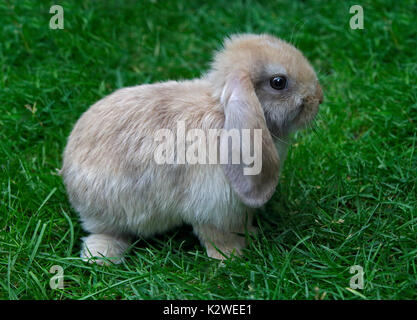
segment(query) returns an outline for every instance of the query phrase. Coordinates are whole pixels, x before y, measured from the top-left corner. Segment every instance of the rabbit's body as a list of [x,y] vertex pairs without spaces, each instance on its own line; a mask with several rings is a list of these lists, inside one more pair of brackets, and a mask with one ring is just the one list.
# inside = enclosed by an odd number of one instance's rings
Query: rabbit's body
[[[284,128],[290,127],[289,118],[297,120],[302,112],[292,113],[282,109],[277,116],[270,112],[271,105],[265,104],[263,112],[254,93],[244,91],[245,86],[254,86],[258,96],[265,87],[250,84],[248,78],[243,78],[243,68],[234,73],[221,65],[226,59],[223,51],[213,70],[201,79],[180,82],[172,81],[121,89],[97,102],[81,116],[70,135],[64,154],[62,174],[71,204],[80,215],[84,229],[92,234],[84,240],[82,256],[87,258],[103,255],[107,257],[120,257],[127,247],[132,236],[148,236],[162,232],[184,223],[191,224],[210,256],[217,258],[224,257],[217,249],[227,255],[234,251],[238,254],[244,246],[244,238],[235,234],[253,230],[251,226],[252,214],[250,207],[256,207],[266,202],[273,193],[286,152]],[[179,122],[183,122],[187,131],[191,129],[201,129],[209,137],[209,129],[252,128],[262,128],[262,172],[256,176],[242,176],[240,172],[244,165],[225,164],[155,164],[155,151],[161,143],[154,138],[159,129],[169,129],[175,133]],[[278,39],[267,36],[247,35],[237,39],[244,43],[267,46]],[[287,50],[297,50],[283,42],[277,42]],[[230,72],[242,82],[236,82],[225,73]],[[309,93],[314,94],[316,87],[311,85]],[[308,80],[316,81],[314,71]],[[273,140],[269,134],[270,129],[273,137],[280,136]],[[275,117],[287,117],[280,120]]]
[[[154,153],[158,144],[154,139],[156,131],[162,128],[169,128],[172,118],[184,121],[187,130],[193,128],[222,129],[224,121],[220,107],[211,100],[209,83],[202,80],[197,81],[171,82],[125,88],[117,91],[96,103],[82,115],[71,133],[65,152],[62,172],[72,205],[80,213],[84,228],[91,233],[104,233],[146,236],[161,232],[183,223],[195,224],[232,225],[241,217],[244,207],[231,188],[219,164],[207,165],[166,164],[154,165]],[[173,133],[178,128],[172,127]]]

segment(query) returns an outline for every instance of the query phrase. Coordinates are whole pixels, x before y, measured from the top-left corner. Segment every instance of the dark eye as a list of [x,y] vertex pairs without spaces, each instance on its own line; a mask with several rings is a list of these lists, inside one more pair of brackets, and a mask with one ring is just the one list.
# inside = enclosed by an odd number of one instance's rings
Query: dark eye
[[275,76],[270,79],[270,84],[273,89],[277,90],[281,90],[285,89],[287,85],[287,81],[285,77],[283,76]]

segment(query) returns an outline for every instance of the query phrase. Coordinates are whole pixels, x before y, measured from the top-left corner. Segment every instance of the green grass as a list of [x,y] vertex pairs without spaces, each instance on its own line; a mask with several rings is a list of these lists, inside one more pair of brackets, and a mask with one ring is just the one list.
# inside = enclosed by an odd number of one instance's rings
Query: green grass
[[[416,299],[417,275],[416,151],[417,125],[416,5],[414,1],[359,1],[364,8],[365,30],[349,29],[349,7],[358,1],[212,1],[205,3],[201,1],[58,1],[65,9],[65,30],[49,30],[49,7],[56,2],[24,0],[0,2],[0,159],[0,299],[363,299]],[[151,239],[141,239],[129,253],[124,264],[106,267],[85,264],[79,259],[80,239],[85,234],[68,202],[62,182],[57,173],[66,139],[75,121],[91,104],[120,87],[166,80],[198,77],[208,66],[213,50],[218,48],[224,36],[236,32],[272,33],[297,45],[305,54],[318,72],[325,94],[315,129],[299,133],[290,151],[277,192],[265,208],[257,211],[256,221],[261,232],[250,244],[244,257],[220,264],[208,258],[188,226]],[[350,269],[353,265],[363,266],[365,274],[364,290],[349,291]],[[50,269],[54,265],[62,266],[65,273],[65,287],[62,291],[49,289]]]

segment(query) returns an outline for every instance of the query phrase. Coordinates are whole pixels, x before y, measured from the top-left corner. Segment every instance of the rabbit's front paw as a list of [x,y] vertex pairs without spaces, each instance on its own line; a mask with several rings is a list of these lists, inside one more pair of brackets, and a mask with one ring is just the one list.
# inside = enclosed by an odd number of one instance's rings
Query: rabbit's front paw
[[211,248],[207,248],[207,255],[211,258],[222,260],[228,259],[234,256],[238,256],[242,255],[242,253],[241,249],[237,248],[219,248],[209,247]]
[[194,226],[194,230],[203,245],[206,249],[208,256],[215,259],[224,260],[229,258],[232,256],[240,256],[242,253],[242,251],[246,244],[245,237],[241,234],[233,232],[220,230],[218,228],[211,226],[204,225],[202,226]]

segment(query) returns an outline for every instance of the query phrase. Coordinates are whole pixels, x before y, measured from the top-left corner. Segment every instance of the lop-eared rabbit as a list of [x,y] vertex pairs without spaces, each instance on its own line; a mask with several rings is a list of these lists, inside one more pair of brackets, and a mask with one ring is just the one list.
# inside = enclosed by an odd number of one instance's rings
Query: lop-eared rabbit
[[[224,259],[234,254],[241,254],[245,244],[245,234],[256,231],[252,225],[253,208],[263,206],[274,193],[285,157],[289,135],[296,130],[309,124],[316,114],[323,95],[315,72],[302,53],[293,46],[271,35],[240,34],[227,38],[222,49],[215,54],[210,70],[199,79],[148,84],[119,89],[92,105],[77,121],[68,139],[61,172],[71,205],[80,215],[83,229],[90,234],[83,239],[81,257],[92,262],[103,263],[109,260],[118,263],[134,237],[149,237],[185,223],[190,224],[211,258]],[[221,133],[218,138],[206,142],[210,145],[224,140],[223,133],[234,129],[241,133],[246,129],[261,132],[260,152],[254,154],[254,162],[261,163],[261,170],[256,174],[243,174],[251,166],[243,161],[231,161],[232,155],[246,147],[247,142],[238,144],[220,143],[213,147],[227,154],[227,161],[215,163],[156,163],[155,152],[162,143],[156,138],[159,129],[169,129],[176,134],[178,123],[184,124],[187,131],[198,129],[209,136],[210,129],[218,129]],[[175,159],[180,158],[175,148]]]

